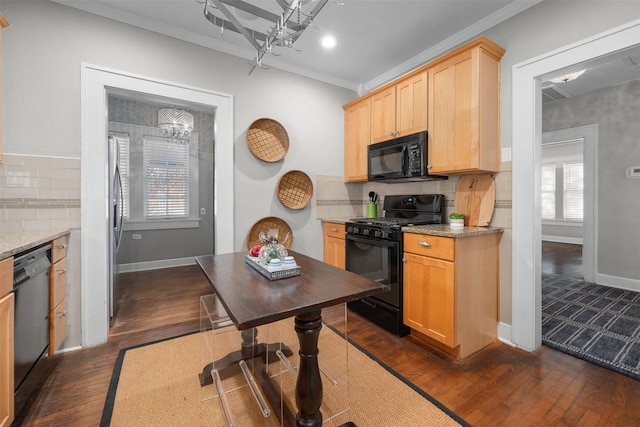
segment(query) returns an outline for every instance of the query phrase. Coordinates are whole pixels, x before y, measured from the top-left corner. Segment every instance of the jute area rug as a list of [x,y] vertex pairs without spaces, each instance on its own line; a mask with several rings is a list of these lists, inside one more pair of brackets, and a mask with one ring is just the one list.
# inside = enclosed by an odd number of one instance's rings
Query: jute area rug
[[[224,426],[225,422],[220,400],[213,385],[200,386],[198,376],[206,361],[237,349],[238,342],[227,338],[235,336],[237,332],[215,336],[215,355],[211,356],[210,335],[197,333],[122,350],[116,363],[100,426]],[[439,402],[387,367],[377,361],[325,325],[321,332],[319,344],[320,353],[319,358],[321,369],[329,370],[330,376],[323,375],[324,401],[321,409],[324,419],[324,426],[339,426],[350,421],[359,426],[456,426],[468,424]],[[235,426],[280,426],[275,411],[265,418],[255,402],[239,368],[238,373],[223,381]],[[266,342],[282,341],[293,349],[292,362],[297,365],[297,341],[291,320],[278,322],[282,334],[275,334],[272,324],[268,332],[258,332]],[[294,403],[295,376],[288,370],[279,371],[280,362],[269,365],[275,379],[289,403]]]

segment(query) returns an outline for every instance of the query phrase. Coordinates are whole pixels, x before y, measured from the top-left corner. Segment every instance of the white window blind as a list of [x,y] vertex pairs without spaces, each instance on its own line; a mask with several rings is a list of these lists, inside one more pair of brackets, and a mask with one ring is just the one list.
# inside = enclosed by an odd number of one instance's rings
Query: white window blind
[[556,199],[555,195],[556,189],[556,167],[555,163],[546,163],[542,165],[542,180],[541,184],[542,194],[542,219],[547,219],[551,220],[555,219],[556,213]]
[[144,212],[145,218],[163,219],[174,218],[187,218],[189,211],[189,147],[187,143],[156,137],[145,137],[143,142],[144,172]]
[[563,211],[564,219],[568,220],[583,221],[583,192],[584,170],[582,162],[563,162],[563,180],[564,184],[563,193]]
[[[130,143],[129,137],[116,136],[115,138],[118,148],[118,169],[120,174],[122,189],[122,200],[123,216],[125,219],[129,218],[129,213],[130,177],[129,151]],[[114,190],[118,192],[118,189]]]

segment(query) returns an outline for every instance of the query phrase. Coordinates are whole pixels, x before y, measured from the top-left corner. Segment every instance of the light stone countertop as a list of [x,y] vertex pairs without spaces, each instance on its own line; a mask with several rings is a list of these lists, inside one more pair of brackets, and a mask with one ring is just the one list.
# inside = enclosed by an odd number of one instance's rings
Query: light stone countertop
[[466,226],[461,229],[452,229],[449,224],[432,224],[428,225],[412,226],[402,227],[402,231],[406,233],[411,233],[428,235],[444,237],[459,238],[487,234],[502,233],[504,229],[492,227],[472,227]]
[[27,230],[7,232],[0,232],[0,260],[7,258],[43,244],[70,233],[70,229],[54,229],[52,230]]
[[344,224],[351,221],[352,217],[348,217],[350,218],[321,218],[321,221],[324,223],[331,223]]
[[[444,237],[459,238],[487,234],[502,233],[504,229],[493,227],[472,227],[466,226],[461,229],[452,229],[449,224],[428,224],[430,225],[408,226],[402,227],[402,232],[437,236]],[[329,223],[344,224],[351,221],[351,218],[321,218],[322,223]]]

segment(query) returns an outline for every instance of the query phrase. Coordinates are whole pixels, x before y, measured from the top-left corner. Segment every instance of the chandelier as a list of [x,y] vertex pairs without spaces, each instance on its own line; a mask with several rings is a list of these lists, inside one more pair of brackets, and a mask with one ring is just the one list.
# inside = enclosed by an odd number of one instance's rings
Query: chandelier
[[[273,0],[282,11],[278,14],[241,0],[204,0],[204,15],[209,22],[219,27],[222,35],[226,29],[243,35],[253,47],[257,51],[249,73],[250,75],[256,67],[262,67],[262,59],[266,53],[278,54],[272,52],[274,48],[282,47],[295,49],[295,43],[329,0]],[[302,11],[307,4],[314,4],[308,11]],[[243,20],[252,22],[246,25],[241,24]]]
[[194,122],[194,118],[192,114],[184,110],[175,108],[162,108],[158,110],[158,125],[163,131],[163,133],[167,136],[178,139],[188,139],[193,130]]

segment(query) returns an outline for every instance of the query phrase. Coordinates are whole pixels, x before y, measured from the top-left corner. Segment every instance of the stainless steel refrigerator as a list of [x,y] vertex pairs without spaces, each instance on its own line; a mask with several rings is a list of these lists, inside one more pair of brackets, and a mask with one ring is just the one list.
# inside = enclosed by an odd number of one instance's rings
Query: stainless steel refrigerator
[[114,318],[117,312],[117,306],[120,290],[118,281],[119,276],[117,258],[117,254],[119,249],[122,236],[123,216],[123,189],[119,166],[120,151],[119,147],[121,143],[126,143],[123,139],[129,139],[126,137],[109,135],[108,139],[109,151],[109,169],[110,173],[109,186],[109,199],[110,203],[109,216],[110,231],[109,266],[109,302],[110,324],[113,324]]

